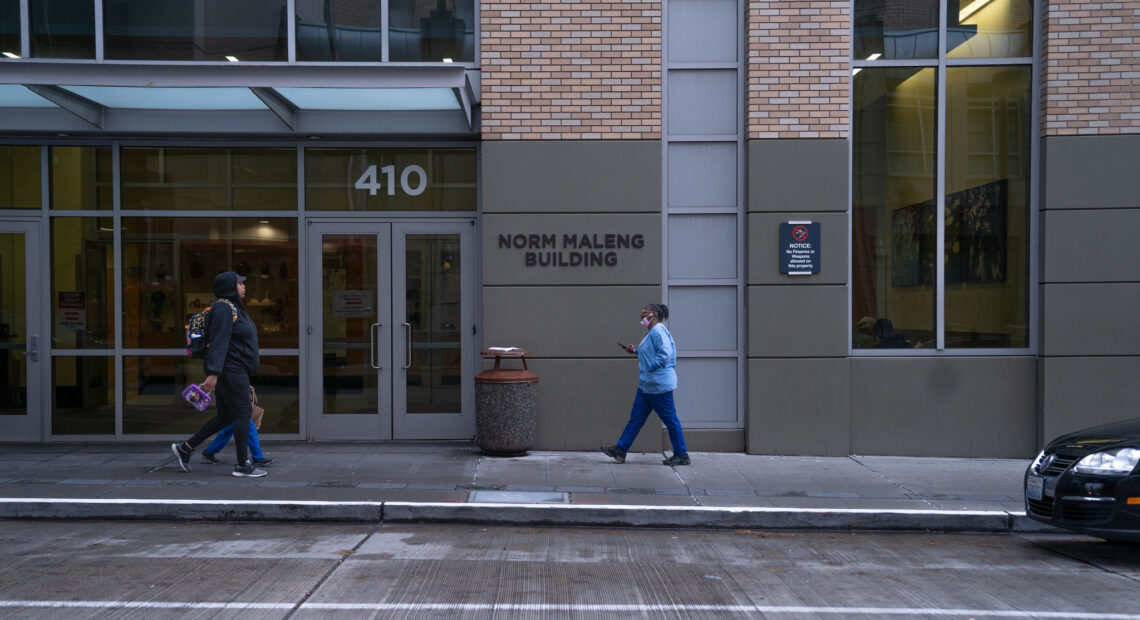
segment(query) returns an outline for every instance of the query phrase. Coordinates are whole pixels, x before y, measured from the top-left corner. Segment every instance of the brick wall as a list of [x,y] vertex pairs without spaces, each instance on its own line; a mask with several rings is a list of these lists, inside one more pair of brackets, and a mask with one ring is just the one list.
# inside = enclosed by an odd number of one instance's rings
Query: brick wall
[[1042,88],[1042,131],[1044,135],[1115,134],[1140,133],[1140,34],[1140,0],[1126,2],[1046,2],[1043,29]]
[[660,139],[661,126],[661,3],[610,0],[589,2],[564,2],[490,1],[481,6],[482,134],[483,140]]
[[753,1],[748,6],[748,138],[847,138],[848,130],[850,64],[850,2],[821,0],[789,1]]

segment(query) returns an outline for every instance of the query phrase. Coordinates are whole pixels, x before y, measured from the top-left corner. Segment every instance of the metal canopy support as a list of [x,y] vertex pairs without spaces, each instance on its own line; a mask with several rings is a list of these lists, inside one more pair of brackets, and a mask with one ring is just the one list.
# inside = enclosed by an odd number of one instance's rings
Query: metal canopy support
[[105,107],[97,103],[54,85],[25,85],[28,89],[99,129],[103,129]]
[[[159,62],[139,63],[42,60],[4,63],[0,84],[22,84],[60,108],[0,108],[0,134],[49,133],[139,135],[210,135],[265,136],[296,135],[353,137],[364,134],[409,137],[425,136],[469,139],[478,128],[479,71],[460,65],[377,65],[310,63],[289,65],[268,63],[193,63]],[[241,88],[253,93],[265,108],[257,110],[189,109],[185,110],[109,107],[61,87],[72,85],[111,87],[196,88]],[[450,89],[459,104],[460,110],[335,110],[302,108],[280,91],[285,88],[404,89]]]
[[464,86],[466,70],[464,66],[451,64],[416,66],[368,66],[313,63],[309,64],[203,63],[184,64],[180,63],[58,62],[4,62],[4,71],[0,73],[0,84],[115,86],[150,87],[231,87],[422,88],[451,88]]
[[297,109],[289,100],[282,96],[275,90],[271,88],[261,87],[251,87],[249,90],[256,96],[283,122],[291,129],[295,131],[295,116]]
[[464,112],[469,129],[474,127],[473,116],[473,106],[476,98],[472,84],[469,76],[465,76],[463,86],[457,87],[452,89],[460,105]]

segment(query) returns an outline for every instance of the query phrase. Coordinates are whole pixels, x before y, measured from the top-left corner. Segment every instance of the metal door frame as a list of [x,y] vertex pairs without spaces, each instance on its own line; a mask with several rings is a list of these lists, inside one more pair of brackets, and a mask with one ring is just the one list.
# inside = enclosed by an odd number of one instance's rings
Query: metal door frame
[[41,260],[42,226],[41,219],[0,219],[0,233],[24,233],[25,241],[25,308],[28,339],[24,342],[27,373],[26,402],[27,414],[23,416],[0,416],[0,437],[5,441],[43,442],[48,433],[49,416],[45,414],[50,402],[44,380],[48,373],[47,365],[50,360],[49,337],[45,330],[48,326],[44,316],[44,301],[48,294],[44,287],[48,281],[45,273],[48,261]]
[[[476,284],[478,258],[475,254],[475,227],[473,218],[333,217],[306,217],[304,224],[306,290],[311,291],[305,304],[306,325],[303,335],[302,366],[305,378],[301,386],[303,396],[302,427],[307,438],[314,441],[353,440],[471,439],[474,435],[474,379],[478,346],[476,324],[478,298]],[[434,414],[406,414],[406,337],[402,322],[406,314],[405,281],[405,237],[409,234],[458,234],[460,239],[461,315],[461,412]],[[373,343],[378,368],[378,416],[363,414],[323,414],[323,388],[322,236],[328,234],[377,234],[377,257],[377,334]]]

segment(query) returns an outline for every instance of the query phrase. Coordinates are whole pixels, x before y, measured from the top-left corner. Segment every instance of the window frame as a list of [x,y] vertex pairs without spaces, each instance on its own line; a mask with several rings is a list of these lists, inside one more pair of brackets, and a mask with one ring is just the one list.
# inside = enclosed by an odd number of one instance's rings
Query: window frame
[[[855,103],[854,75],[859,69],[901,67],[934,68],[936,85],[935,180],[936,213],[944,213],[946,196],[947,69],[959,67],[1020,66],[1030,67],[1029,165],[1028,236],[1027,252],[1028,320],[1028,343],[1026,347],[995,348],[946,348],[946,289],[944,261],[938,261],[934,294],[936,346],[932,349],[873,349],[855,348],[853,340],[856,328],[853,321],[848,320],[848,357],[944,357],[1009,356],[1036,355],[1039,345],[1038,331],[1039,321],[1039,268],[1038,264],[1039,208],[1040,47],[1042,32],[1043,9],[1041,0],[1031,0],[1031,56],[1020,57],[968,58],[949,58],[945,48],[947,39],[947,10],[950,0],[938,0],[938,56],[930,59],[860,60],[854,58],[856,30],[854,0],[849,6],[849,54],[850,64],[848,102],[848,304],[847,317],[851,318],[854,305],[854,159],[855,151],[854,118]],[[945,256],[945,217],[935,217],[936,257]]]
[[[412,66],[453,64],[471,69],[478,69],[481,50],[481,2],[473,2],[473,56],[471,60],[446,63],[439,61],[420,61],[390,62],[389,40],[390,18],[389,0],[376,0],[381,4],[382,24],[381,59],[373,62],[347,61],[297,61],[297,37],[296,0],[286,0],[286,60],[253,61],[260,65],[295,65],[326,66],[338,64],[365,66],[386,65],[399,65]],[[106,25],[103,0],[89,0],[94,6],[94,62],[112,64],[116,63],[123,64],[154,63],[178,65],[229,65],[231,60],[166,60],[144,59],[106,59],[105,54]],[[19,3],[20,49],[20,60],[35,60],[39,62],[91,62],[92,58],[48,57],[32,57],[30,3],[24,0]],[[1,64],[8,59],[0,59]]]

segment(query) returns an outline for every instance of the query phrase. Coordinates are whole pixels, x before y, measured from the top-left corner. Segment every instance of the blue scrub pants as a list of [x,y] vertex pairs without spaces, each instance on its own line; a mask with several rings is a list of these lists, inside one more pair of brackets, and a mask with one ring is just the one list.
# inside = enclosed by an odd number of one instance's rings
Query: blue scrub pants
[[675,455],[687,454],[680,421],[676,413],[672,391],[658,394],[647,394],[638,388],[631,410],[630,419],[617,443],[617,447],[624,451],[628,451],[648,417],[651,411],[655,412],[667,428]]
[[[234,433],[232,424],[219,431],[215,439],[205,450],[216,455],[227,445]],[[249,423],[247,444],[249,448],[251,456],[253,460],[261,460],[264,456],[260,447],[257,429],[252,420]]]

